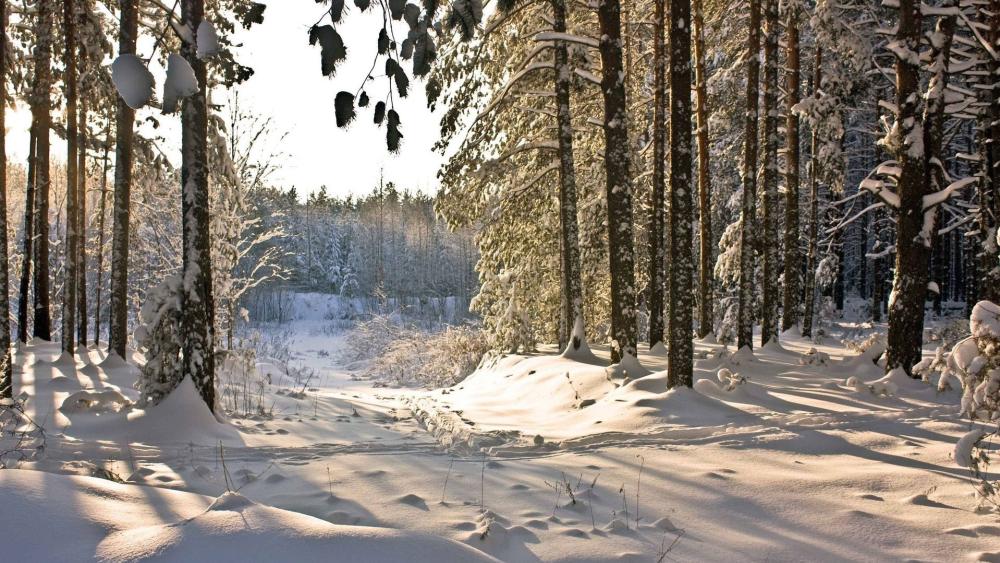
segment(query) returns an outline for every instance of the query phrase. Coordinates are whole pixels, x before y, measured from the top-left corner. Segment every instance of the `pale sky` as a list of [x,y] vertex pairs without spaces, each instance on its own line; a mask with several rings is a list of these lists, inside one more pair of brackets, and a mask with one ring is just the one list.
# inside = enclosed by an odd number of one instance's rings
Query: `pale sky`
[[[233,42],[243,45],[237,50],[238,61],[255,69],[255,76],[238,88],[243,109],[273,116],[276,141],[284,131],[289,133],[279,151],[287,155],[279,171],[272,177],[272,183],[285,188],[295,186],[302,197],[326,184],[329,194],[341,196],[371,192],[384,168],[385,181],[394,181],[398,187],[433,194],[437,188],[436,174],[442,158],[431,149],[438,136],[438,115],[427,110],[423,82],[411,78],[408,98],[401,100],[396,95],[395,106],[400,115],[404,138],[399,153],[393,156],[385,147],[385,127],[375,127],[372,117],[375,101],[386,96],[386,81],[383,77],[366,85],[372,101],[368,108],[359,108],[355,121],[346,129],[336,128],[333,101],[338,90],[355,91],[367,75],[377,48],[377,35],[382,19],[375,5],[363,14],[348,0],[344,17],[337,28],[348,48],[348,58],[340,64],[334,78],[323,77],[320,68],[320,46],[309,46],[308,29],[323,13],[324,6],[312,0],[269,0],[264,25],[255,25],[248,32],[240,28]],[[179,166],[180,116],[165,116],[153,108],[137,111],[137,120],[152,115],[161,124],[156,130],[146,121],[139,128],[144,135],[164,136],[160,147]],[[7,114],[7,143],[9,159],[26,159],[30,114],[25,106]],[[65,143],[53,133],[52,159],[65,160]],[[164,70],[154,63],[150,69],[162,89]],[[153,42],[151,38],[139,45],[140,56],[147,56]],[[406,36],[406,23],[394,22],[398,40]],[[384,74],[384,56],[372,73],[377,76]],[[412,74],[410,61],[401,62],[408,75]]]
[[[320,71],[320,47],[308,45],[308,29],[322,15],[324,6],[312,0],[269,0],[264,24],[238,34],[235,41],[244,43],[238,58],[257,72],[240,90],[241,103],[249,109],[273,116],[277,130],[290,132],[282,150],[289,156],[274,181],[287,187],[296,186],[300,194],[308,193],[325,184],[331,194],[366,193],[378,181],[380,169],[384,168],[386,180],[394,181],[398,186],[433,193],[437,189],[436,173],[442,159],[430,149],[438,136],[438,117],[427,110],[423,83],[412,79],[408,99],[396,101],[396,110],[400,113],[404,138],[400,153],[391,155],[385,147],[385,127],[377,128],[372,121],[374,102],[386,95],[385,78],[380,78],[367,86],[372,101],[368,108],[358,108],[358,116],[348,129],[336,129],[332,101],[339,90],[355,91],[367,74],[377,49],[376,39],[382,16],[375,6],[362,14],[349,0],[345,4],[346,14],[337,28],[348,48],[348,59],[340,64],[334,78],[323,77]],[[396,38],[401,41],[406,33],[406,23],[396,22]],[[380,59],[373,74],[380,76],[384,71],[384,57]],[[403,60],[403,66],[410,76],[411,63]]]

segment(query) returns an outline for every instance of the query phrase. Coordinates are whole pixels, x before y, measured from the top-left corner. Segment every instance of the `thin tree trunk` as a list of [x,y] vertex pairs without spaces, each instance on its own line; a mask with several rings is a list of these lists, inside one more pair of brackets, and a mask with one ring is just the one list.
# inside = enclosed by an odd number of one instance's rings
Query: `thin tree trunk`
[[19,290],[18,329],[18,338],[21,343],[26,343],[28,338],[30,288],[33,266],[34,226],[34,206],[36,147],[36,123],[32,120],[29,136],[29,149],[27,179],[25,197],[23,227],[23,246],[22,250],[23,262]]
[[671,0],[670,17],[670,147],[670,207],[671,221],[670,254],[671,258],[670,279],[670,292],[668,387],[684,386],[691,387],[693,383],[693,348],[692,334],[694,298],[693,287],[694,260],[693,251],[693,227],[694,212],[691,185],[692,156],[691,121],[691,55],[690,0]]
[[100,199],[98,217],[98,242],[97,246],[98,260],[96,270],[95,304],[94,339],[94,345],[99,347],[100,343],[101,326],[102,294],[104,267],[104,250],[106,239],[105,229],[108,174],[109,168],[109,154],[111,142],[111,121],[109,117],[105,134],[104,152],[102,169]]
[[75,0],[63,0],[64,58],[64,80],[66,92],[66,131],[67,149],[66,172],[66,246],[65,251],[66,269],[63,289],[62,334],[62,351],[71,355],[75,353],[77,293],[78,227],[77,193],[78,187],[77,169],[78,165],[77,94],[76,48],[76,25]]
[[743,187],[741,213],[740,272],[738,303],[738,348],[752,347],[754,296],[754,253],[753,234],[756,217],[756,205],[758,138],[758,106],[760,62],[759,62],[761,10],[760,0],[749,0],[750,18],[748,29],[747,54],[747,76],[743,166],[742,172]]
[[12,368],[10,350],[11,338],[10,319],[9,286],[7,221],[6,139],[7,73],[7,62],[6,57],[7,45],[8,5],[7,0],[0,0],[0,53],[0,289],[2,293],[0,297],[0,398],[13,398]]
[[785,179],[784,272],[782,319],[782,331],[788,331],[799,322],[799,311],[801,263],[799,244],[799,202],[800,160],[799,115],[792,109],[800,100],[800,72],[799,15],[797,7],[789,6],[786,23],[786,138]]
[[605,0],[598,5],[598,17],[601,35],[600,50],[602,65],[601,88],[603,93],[605,150],[604,154],[609,240],[609,265],[611,285],[612,362],[619,362],[626,356],[636,357],[637,336],[635,286],[632,193],[627,122],[627,109],[624,79],[620,5],[619,0]]
[[779,303],[777,222],[778,204],[777,182],[778,178],[777,148],[778,140],[777,94],[778,76],[778,46],[779,22],[777,0],[764,0],[765,32],[764,51],[763,107],[764,125],[762,178],[763,182],[761,209],[763,233],[761,251],[763,264],[761,342],[762,346],[778,338],[778,307]]
[[[133,126],[135,111],[119,96],[117,100],[115,177],[114,194],[112,250],[112,259],[110,267],[110,311],[109,354],[113,352],[122,358],[126,358],[127,332],[128,257],[130,229],[130,204],[133,158]],[[119,54],[135,54],[138,31],[138,12],[136,0],[120,0]]]
[[80,112],[78,156],[77,220],[78,230],[78,255],[77,262],[78,266],[77,307],[77,339],[80,346],[86,347],[88,338],[87,259],[88,224],[87,203],[87,181],[86,162],[88,135],[87,119],[88,115],[86,97],[81,97]]
[[699,318],[698,337],[703,338],[714,330],[713,317],[714,300],[713,295],[713,283],[714,241],[712,231],[712,219],[710,165],[710,152],[705,59],[704,28],[702,9],[702,0],[693,0],[692,4],[693,12],[696,108],[696,122],[698,157],[699,221],[700,230],[699,237]]
[[[573,75],[565,41],[555,41],[555,81],[560,169],[560,209],[564,307],[563,314],[566,320],[569,345],[568,350],[578,350],[583,344],[585,322],[584,318],[581,264],[578,229],[577,198],[575,178],[572,123],[571,119],[570,96]],[[553,30],[558,33],[566,33],[566,0],[553,0]]]
[[[196,56],[195,44],[184,42],[180,52],[193,68],[199,85],[199,92],[185,100],[182,107],[182,184],[183,271],[184,287],[181,302],[181,326],[183,337],[182,347],[186,371],[191,377],[208,407],[215,412],[214,365],[214,311],[210,246],[207,134],[208,112],[206,86],[207,73],[204,62]],[[197,29],[204,16],[204,0],[181,0],[182,20],[192,29]]]
[[50,98],[53,19],[52,2],[42,1],[37,4],[37,18],[35,56],[35,70],[36,76],[33,107],[36,126],[35,191],[34,216],[35,238],[34,251],[35,255],[34,274],[34,336],[47,341],[51,341],[51,328],[49,284],[49,228],[50,154],[51,102]]
[[[817,128],[811,126],[810,161],[809,169],[810,179],[809,224],[805,277],[804,298],[804,310],[801,336],[808,338],[812,337],[812,331],[816,301],[815,288],[818,246],[819,198],[819,175],[818,162],[819,138]],[[822,49],[816,45],[815,52],[813,75],[813,95],[819,99],[822,79]]]
[[663,341],[665,328],[664,316],[666,280],[665,199],[666,176],[665,172],[666,152],[666,121],[667,101],[666,84],[667,50],[665,34],[666,24],[665,4],[668,0],[655,0],[653,51],[653,75],[654,79],[652,136],[653,150],[652,195],[650,224],[648,228],[649,268],[649,289],[648,293],[649,321],[648,341],[650,348]]
[[[980,90],[984,106],[981,121],[981,127],[983,162],[983,181],[979,187],[978,200],[979,205],[978,222],[980,233],[981,249],[976,260],[969,261],[982,273],[982,283],[978,284],[978,297],[1000,304],[1000,246],[994,241],[987,240],[992,236],[996,237],[996,230],[1000,225],[1000,62],[994,57],[987,57],[986,67],[988,70],[985,87]],[[994,9],[990,12],[980,10],[988,21],[988,40],[991,45],[997,45],[1000,40],[1000,10]],[[993,252],[988,251],[989,248],[995,248]]]

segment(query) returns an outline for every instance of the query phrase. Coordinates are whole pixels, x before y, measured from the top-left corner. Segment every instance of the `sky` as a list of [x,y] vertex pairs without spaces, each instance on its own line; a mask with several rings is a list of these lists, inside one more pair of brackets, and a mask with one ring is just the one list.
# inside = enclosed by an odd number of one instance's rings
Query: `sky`
[[[381,24],[381,14],[374,7],[362,14],[350,1],[346,2],[345,15],[337,27],[348,48],[348,59],[340,64],[334,77],[323,77],[320,68],[320,47],[308,44],[308,30],[323,14],[324,6],[313,0],[269,0],[264,23],[236,35],[235,41],[242,44],[238,51],[239,61],[255,69],[255,76],[238,88],[241,105],[256,112],[273,116],[276,133],[289,133],[280,149],[288,158],[273,178],[274,183],[287,187],[295,186],[300,194],[312,192],[325,185],[330,195],[364,194],[378,183],[380,171],[384,171],[386,181],[393,181],[401,188],[434,193],[437,187],[436,174],[442,159],[431,149],[438,136],[438,116],[427,110],[423,83],[412,79],[408,99],[396,101],[396,109],[400,113],[404,138],[400,152],[393,156],[385,147],[385,127],[377,128],[371,120],[375,100],[385,96],[385,78],[369,84],[368,91],[373,103],[367,108],[358,108],[358,116],[347,129],[336,129],[332,101],[339,90],[356,91],[370,68],[377,49],[376,37]],[[397,22],[396,35],[401,41],[405,34],[406,24]],[[384,59],[380,59],[373,74],[382,75]],[[405,60],[402,65],[410,76],[411,63]]]
[[[372,101],[368,108],[359,108],[356,120],[346,129],[336,128],[333,99],[339,90],[356,91],[371,67],[377,48],[377,33],[381,26],[381,13],[373,7],[363,14],[348,0],[344,16],[337,27],[348,48],[348,59],[340,63],[334,77],[322,77],[319,46],[309,46],[308,29],[324,14],[324,6],[313,0],[268,0],[264,23],[247,30],[240,28],[233,40],[238,45],[236,56],[241,63],[255,69],[254,77],[237,88],[243,109],[272,117],[274,128],[272,143],[261,152],[285,154],[281,165],[270,181],[281,188],[295,187],[301,198],[325,185],[331,197],[369,193],[378,183],[381,173],[397,187],[432,194],[437,190],[436,174],[442,159],[432,148],[438,137],[438,114],[432,114],[426,106],[423,83],[412,78],[407,99],[395,99],[395,108],[400,114],[404,138],[399,154],[388,153],[385,142],[385,129],[371,122],[374,103],[386,95],[385,78],[368,83],[367,90]],[[180,163],[180,116],[163,116],[159,110],[150,108],[137,111],[141,135],[162,137],[160,147],[176,166]],[[8,158],[26,159],[31,112],[23,105],[7,115]],[[65,143],[55,134],[51,135],[53,159],[65,159]],[[161,89],[165,72],[154,62],[150,69]],[[154,41],[146,37],[139,47],[140,56],[148,56]],[[406,23],[396,22],[396,35],[401,41],[406,33]],[[379,77],[384,71],[384,58],[380,58],[374,74]],[[155,117],[159,125],[155,130],[146,117]],[[411,76],[411,62],[403,60],[403,67]]]

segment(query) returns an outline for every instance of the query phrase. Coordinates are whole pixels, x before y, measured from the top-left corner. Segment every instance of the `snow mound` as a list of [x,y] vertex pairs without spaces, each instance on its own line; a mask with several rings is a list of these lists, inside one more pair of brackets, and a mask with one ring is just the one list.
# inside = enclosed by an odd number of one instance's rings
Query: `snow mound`
[[960,438],[956,444],[953,455],[953,459],[958,466],[965,468],[969,468],[972,464],[973,447],[988,433],[982,429],[976,429],[967,433]]
[[207,407],[190,377],[185,377],[171,393],[158,404],[147,409],[132,411],[127,417],[128,434],[138,441],[149,443],[191,442],[203,444],[216,443],[220,440],[228,441],[239,440],[239,433],[232,427],[219,421]]
[[66,414],[83,412],[98,413],[117,413],[130,407],[132,402],[115,389],[107,389],[99,391],[83,390],[73,393],[63,400],[59,410]]

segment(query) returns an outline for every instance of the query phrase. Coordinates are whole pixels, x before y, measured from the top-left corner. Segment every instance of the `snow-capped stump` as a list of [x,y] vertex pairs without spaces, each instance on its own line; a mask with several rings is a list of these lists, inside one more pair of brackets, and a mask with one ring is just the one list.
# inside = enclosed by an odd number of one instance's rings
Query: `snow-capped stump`
[[220,48],[219,39],[214,25],[209,20],[203,20],[198,27],[196,34],[196,39],[197,57],[202,60],[213,57],[220,52]]
[[128,106],[133,109],[139,109],[147,105],[153,98],[154,94],[155,80],[142,59],[133,54],[124,54],[118,56],[112,64],[112,80],[117,91]]
[[829,362],[830,358],[828,354],[817,350],[815,347],[811,348],[799,358],[799,365],[825,365]]
[[63,400],[59,410],[65,414],[86,412],[93,413],[103,413],[107,412],[116,413],[131,407],[132,402],[115,389],[106,389],[99,391],[83,390],[73,393]]
[[183,99],[199,93],[199,85],[194,70],[185,58],[173,52],[168,58],[167,73],[166,80],[164,84],[163,103],[163,113],[174,113],[178,108],[178,102]]

